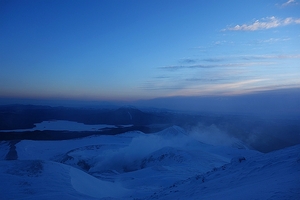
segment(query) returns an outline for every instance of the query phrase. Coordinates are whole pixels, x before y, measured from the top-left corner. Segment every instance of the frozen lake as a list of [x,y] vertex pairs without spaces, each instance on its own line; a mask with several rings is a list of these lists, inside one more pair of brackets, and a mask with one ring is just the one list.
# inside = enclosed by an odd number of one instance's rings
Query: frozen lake
[[[118,128],[114,125],[101,124],[95,125],[89,125],[72,121],[60,120],[54,120],[50,121],[44,121],[40,123],[36,123],[34,128],[30,129],[25,129],[5,130],[1,130],[0,132],[15,132],[34,131],[42,131],[46,130],[59,131],[98,131],[105,128]],[[126,127],[131,126],[133,125],[124,125],[121,127]]]

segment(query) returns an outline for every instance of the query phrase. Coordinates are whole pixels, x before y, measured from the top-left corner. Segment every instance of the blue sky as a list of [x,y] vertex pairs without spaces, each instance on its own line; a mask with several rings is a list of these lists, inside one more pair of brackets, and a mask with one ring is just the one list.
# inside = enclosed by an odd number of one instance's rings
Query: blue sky
[[87,100],[130,100],[149,99],[161,97],[184,96],[237,95],[270,90],[300,87],[300,0],[223,0],[197,1],[175,0],[127,0],[80,1],[32,0],[18,1],[0,1],[0,97],[11,98],[64,99]]

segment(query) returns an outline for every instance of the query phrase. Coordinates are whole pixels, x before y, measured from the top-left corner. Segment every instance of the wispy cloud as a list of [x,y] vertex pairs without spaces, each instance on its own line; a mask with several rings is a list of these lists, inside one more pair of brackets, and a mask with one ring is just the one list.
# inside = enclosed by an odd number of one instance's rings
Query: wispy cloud
[[184,59],[180,59],[179,62],[179,63],[186,64],[196,63],[197,61],[197,59],[189,58],[182,58]]
[[[202,59],[202,61],[213,63],[227,62],[231,60],[253,60],[272,59],[300,59],[300,54],[262,54],[256,55],[258,54],[249,55],[245,55],[241,54],[243,55],[233,55],[225,57],[224,56],[218,57],[214,57]],[[229,63],[225,64],[207,65],[208,66],[213,66],[215,67],[220,66],[218,67],[225,66],[245,66],[261,64],[269,64],[271,63],[252,62],[250,63]],[[274,41],[280,41],[277,39],[270,38],[272,39],[261,41],[258,42],[263,43],[271,43]],[[280,40],[283,41],[285,40]]]
[[[212,70],[196,73],[176,73],[174,77],[171,73],[169,79],[159,80],[150,80],[141,85],[140,88],[145,91],[154,91],[164,96],[182,96],[205,95],[232,95],[243,94],[274,89],[283,88],[298,87],[300,86],[300,82],[298,78],[299,73],[284,73],[280,74],[276,73],[277,68],[270,67],[268,74],[261,74],[258,69],[260,68],[254,68],[249,70],[248,68],[228,69],[220,71],[218,70]],[[234,70],[243,70],[239,72]]]
[[276,54],[274,55],[270,54],[267,54],[263,55],[243,55],[239,57],[246,60],[250,60],[265,59],[300,59],[300,54]]
[[209,58],[203,59],[203,61],[210,62],[218,62],[225,61],[225,58],[217,57],[213,58]]
[[176,80],[178,81],[174,81],[174,77],[172,80],[168,81],[156,81],[154,80],[145,82],[144,84],[139,87],[143,90],[153,90],[167,92],[165,91],[179,90],[183,89],[187,86],[184,84],[181,83],[183,82]]
[[257,40],[257,43],[261,43],[260,44],[264,43],[273,44],[279,42],[283,42],[291,40],[291,38],[268,38],[270,39],[262,40]]
[[180,90],[176,90],[170,93],[169,96],[185,96],[206,95],[230,95],[237,94],[241,93],[244,89],[249,89],[257,87],[262,83],[266,81],[268,81],[268,79],[255,78],[251,79],[239,81],[234,81],[226,83],[214,84],[203,84],[195,85],[192,87],[187,87]]
[[199,64],[195,65],[175,65],[160,67],[160,69],[167,70],[171,70],[171,71],[173,70],[188,69],[206,68],[213,68],[218,66],[216,65],[204,65]]
[[223,77],[213,77],[211,78],[189,78],[185,79],[185,81],[192,82],[202,82],[200,83],[207,82],[211,82],[209,83],[215,82],[226,81],[231,79],[228,77],[227,78]]
[[279,27],[288,25],[293,24],[300,24],[300,18],[295,18],[289,17],[284,19],[280,19],[274,16],[270,17],[264,18],[260,20],[256,20],[255,22],[251,24],[247,24],[237,25],[233,27],[229,27],[223,30],[226,31],[249,31],[264,30]]
[[299,4],[295,1],[297,0],[288,0],[288,1],[282,4],[281,6],[285,7],[286,6]]
[[208,65],[200,65],[202,64],[194,65],[176,65],[160,67],[160,69],[173,71],[183,69],[207,69],[221,67],[244,67],[258,65],[271,65],[275,63],[265,62],[242,62],[240,63],[226,63],[222,64]]
[[153,77],[156,79],[169,79],[171,77],[169,76],[162,75],[160,76]]

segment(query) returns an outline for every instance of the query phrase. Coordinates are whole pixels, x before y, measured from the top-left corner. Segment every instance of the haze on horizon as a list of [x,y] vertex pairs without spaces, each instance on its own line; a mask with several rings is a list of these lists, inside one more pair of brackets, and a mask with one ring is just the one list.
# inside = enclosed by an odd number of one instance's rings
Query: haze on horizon
[[292,93],[291,98],[299,97],[300,79],[300,2],[296,0],[255,0],[239,1],[235,0],[217,1],[185,1],[181,0],[171,1],[164,0],[126,1],[115,0],[111,1],[69,1],[46,1],[33,0],[29,1],[12,0],[0,2],[0,99],[61,99],[85,101],[133,101],[162,98],[222,96],[227,97],[255,94],[265,92],[286,90]]

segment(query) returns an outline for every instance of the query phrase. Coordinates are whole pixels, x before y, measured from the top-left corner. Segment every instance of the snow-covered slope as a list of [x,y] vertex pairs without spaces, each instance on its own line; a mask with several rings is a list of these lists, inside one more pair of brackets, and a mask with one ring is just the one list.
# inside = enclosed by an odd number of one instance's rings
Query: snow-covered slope
[[0,144],[0,160],[4,160],[5,159],[8,152],[9,152],[10,146],[9,148],[9,143],[4,141],[1,141]]
[[153,134],[147,134],[137,131],[129,132],[113,136],[103,135],[92,136],[79,139],[56,141],[36,141],[24,140],[16,143],[17,160],[5,160],[5,154],[11,152],[12,146],[6,142],[0,142],[1,157],[0,166],[0,176],[2,183],[0,190],[1,198],[8,199],[53,199],[57,197],[64,199],[99,199],[108,197],[114,199],[229,199],[295,199],[300,198],[300,145],[265,154],[249,149],[236,139],[232,139],[225,144],[222,135],[222,143],[207,143],[206,136],[191,134],[179,127],[174,126]]
[[285,199],[300,199],[300,145],[299,145],[267,154],[247,157],[236,157],[229,163],[202,174],[198,174],[187,179],[176,182],[174,184],[157,191],[147,199],[231,199],[276,199],[280,200]]
[[57,198],[68,199],[97,199],[107,197],[119,198],[127,194],[128,190],[124,188],[117,183],[102,181],[90,175],[72,167],[62,164],[50,161],[32,160],[17,160],[13,161],[0,161],[0,177],[2,182],[0,190],[1,195],[1,199],[53,199]]

